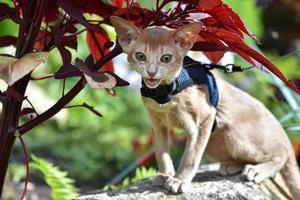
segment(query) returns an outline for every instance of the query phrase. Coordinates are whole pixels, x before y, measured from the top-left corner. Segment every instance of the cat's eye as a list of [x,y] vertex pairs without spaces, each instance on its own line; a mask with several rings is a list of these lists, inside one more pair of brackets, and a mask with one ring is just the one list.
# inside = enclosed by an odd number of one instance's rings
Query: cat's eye
[[139,61],[146,61],[146,55],[144,53],[140,52],[136,52],[135,54],[135,58]]
[[161,62],[166,63],[168,63],[172,61],[172,55],[170,54],[166,54],[161,57]]

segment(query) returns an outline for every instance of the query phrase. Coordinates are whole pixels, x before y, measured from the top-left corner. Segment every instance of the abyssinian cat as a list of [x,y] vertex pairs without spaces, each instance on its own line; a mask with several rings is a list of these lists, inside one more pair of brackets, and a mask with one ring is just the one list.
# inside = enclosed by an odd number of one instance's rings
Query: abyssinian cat
[[[280,169],[294,198],[300,200],[300,175],[294,155],[292,146],[286,134],[281,125],[262,103],[230,84],[216,77],[215,81],[219,92],[219,99],[216,107],[211,104],[208,86],[204,84],[195,84],[186,88],[169,99],[167,103],[159,103],[152,98],[142,97],[152,122],[154,147],[159,173],[153,180],[153,184],[162,186],[174,193],[184,192],[194,177],[204,151],[211,157],[221,162],[220,173],[226,175],[233,174],[241,172],[241,176],[247,180],[257,183],[275,175]],[[112,15],[111,21],[117,33],[119,42],[123,50],[128,56],[128,61],[132,66],[142,77],[145,87],[153,89],[170,84],[178,77],[183,70],[183,60],[195,41],[203,25],[199,22],[192,23],[171,31],[160,27],[150,27],[142,30],[127,21]],[[179,166],[176,173],[169,152],[169,147],[167,130],[174,127],[184,128],[187,132],[187,138],[184,152]],[[213,129],[214,121],[217,121],[217,126]]]

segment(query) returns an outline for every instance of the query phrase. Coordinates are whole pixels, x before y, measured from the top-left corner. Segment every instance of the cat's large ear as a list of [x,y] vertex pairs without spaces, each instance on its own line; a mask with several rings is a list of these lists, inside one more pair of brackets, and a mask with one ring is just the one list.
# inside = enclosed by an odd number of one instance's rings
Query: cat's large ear
[[185,54],[191,49],[193,45],[196,40],[198,35],[202,28],[203,24],[200,22],[194,22],[196,23],[191,23],[181,27],[176,30],[172,33],[172,35],[174,39],[176,44],[178,44]]
[[136,40],[137,38],[141,33],[140,29],[135,26],[127,21],[119,17],[115,16],[111,16],[110,19],[110,20],[116,31],[118,39],[119,42],[122,47],[123,51],[127,54],[130,43]]

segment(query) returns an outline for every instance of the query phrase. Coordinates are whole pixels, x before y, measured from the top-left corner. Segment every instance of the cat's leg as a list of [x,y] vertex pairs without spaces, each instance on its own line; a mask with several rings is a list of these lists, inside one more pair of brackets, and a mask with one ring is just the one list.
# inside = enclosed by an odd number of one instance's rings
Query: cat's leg
[[238,173],[242,171],[245,165],[246,164],[244,164],[240,162],[234,161],[229,161],[227,162],[221,162],[219,170],[219,173],[224,176],[233,175]]
[[168,129],[157,120],[156,119],[152,119],[153,125],[153,143],[155,154],[156,160],[158,167],[159,172],[157,176],[155,176],[152,180],[153,185],[164,185],[165,182],[169,176],[174,176],[175,172],[171,157],[169,153],[170,145],[169,146],[168,135]]
[[[283,167],[286,162],[288,158],[288,152],[287,147],[284,147],[281,143],[276,141],[270,142],[263,141],[269,138],[262,138],[265,132],[259,132],[255,133],[254,137],[256,137],[254,141],[247,139],[251,136],[246,137],[244,132],[237,131],[235,132],[224,132],[224,140],[228,149],[227,149],[231,156],[231,157],[243,162],[245,165],[243,168],[241,175],[244,179],[248,181],[252,181],[258,183],[262,181],[267,178],[272,177]],[[243,130],[242,128],[236,127],[230,130]],[[261,138],[256,139],[259,135]],[[283,142],[285,139],[283,136]]]
[[246,164],[242,172],[241,176],[248,181],[252,181],[256,183],[259,183],[268,178],[275,176],[277,172],[281,169],[286,162],[288,158],[288,154],[287,153],[283,151],[282,154],[278,154],[278,156],[274,156],[268,161],[262,163],[256,164]]
[[188,133],[185,147],[183,155],[178,169],[175,177],[169,177],[165,184],[165,188],[174,193],[179,193],[183,192],[187,190],[192,180],[196,173],[202,157],[204,151],[208,142],[211,132],[216,113],[215,109],[212,109],[210,114],[206,117],[202,124],[201,123],[200,128],[193,119],[191,115],[187,114],[186,115],[182,114],[182,118],[185,127]]

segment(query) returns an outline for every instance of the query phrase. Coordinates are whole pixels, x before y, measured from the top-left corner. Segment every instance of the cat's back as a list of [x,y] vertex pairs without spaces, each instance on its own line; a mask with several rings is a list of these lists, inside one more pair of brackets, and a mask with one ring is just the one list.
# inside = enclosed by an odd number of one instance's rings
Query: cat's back
[[247,132],[247,135],[251,135],[256,138],[260,139],[261,138],[267,137],[271,140],[276,138],[276,136],[281,135],[286,135],[280,123],[266,107],[263,103],[251,96],[245,92],[231,84],[219,78],[216,78],[217,83],[219,88],[219,101],[217,109],[217,119],[219,128],[226,127],[230,129],[234,132]]

